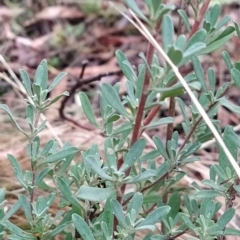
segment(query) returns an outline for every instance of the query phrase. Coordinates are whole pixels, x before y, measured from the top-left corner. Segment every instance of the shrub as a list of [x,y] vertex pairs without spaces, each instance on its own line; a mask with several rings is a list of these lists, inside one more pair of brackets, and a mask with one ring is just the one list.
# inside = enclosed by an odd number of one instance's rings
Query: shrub
[[[89,121],[104,134],[104,155],[101,159],[98,146],[94,144],[87,150],[81,152],[81,161],[73,161],[75,155],[79,150],[67,142],[61,149],[53,139],[41,147],[39,134],[46,126],[46,121],[40,122],[40,116],[44,113],[67,92],[52,99],[47,98],[48,93],[52,91],[66,74],[60,73],[48,87],[47,61],[43,60],[38,67],[32,84],[27,72],[20,70],[21,79],[27,94],[26,120],[29,126],[29,131],[25,132],[18,124],[8,107],[1,103],[0,108],[6,111],[17,129],[25,135],[28,140],[26,152],[31,164],[31,169],[26,171],[22,170],[18,161],[13,155],[7,155],[18,181],[25,190],[26,194],[19,194],[18,199],[8,211],[4,211],[6,189],[0,189],[0,238],[16,239],[53,239],[59,235],[68,240],[81,238],[85,240],[104,239],[133,239],[144,229],[142,239],[160,239],[164,240],[177,239],[186,233],[193,235],[192,239],[222,239],[228,235],[240,236],[240,230],[226,227],[234,216],[233,200],[239,191],[239,168],[236,162],[240,140],[232,127],[227,126],[223,133],[223,137],[219,139],[221,131],[215,118],[220,105],[240,114],[240,109],[228,101],[226,97],[227,92],[233,85],[240,89],[240,66],[238,62],[231,62],[229,55],[225,50],[222,55],[232,79],[217,89],[215,71],[209,67],[206,80],[200,61],[198,57],[212,52],[224,45],[233,35],[235,30],[240,37],[238,24],[224,26],[231,20],[226,16],[219,20],[221,9],[217,4],[207,11],[208,1],[204,2],[199,12],[195,9],[196,17],[195,23],[191,29],[185,9],[178,9],[180,28],[175,36],[171,12],[175,6],[163,4],[159,1],[145,1],[149,11],[146,17],[133,0],[125,0],[128,6],[148,27],[154,36],[161,30],[161,44],[166,55],[164,63],[160,63],[156,50],[161,52],[161,48],[148,35],[140,23],[137,25],[150,42],[146,56],[141,52],[142,63],[134,70],[124,53],[119,50],[116,51],[116,57],[120,68],[127,79],[126,87],[127,91],[123,98],[119,96],[119,82],[113,86],[107,83],[102,83],[99,90],[101,122],[97,121],[88,98],[84,92],[79,93],[83,111]],[[190,190],[181,188],[178,183],[186,174],[182,169],[184,165],[201,160],[196,154],[202,144],[212,138],[213,134],[217,137],[219,153],[218,162],[209,168],[209,179],[203,179],[201,183],[207,187],[203,188],[193,181],[192,186],[196,189],[193,196],[189,195]],[[156,147],[152,150],[146,149],[146,140],[142,135],[145,130],[157,127],[161,125],[167,125],[166,139],[155,136],[151,139]],[[184,142],[179,146],[179,132],[173,130],[175,111],[175,105],[179,105],[183,119],[182,126],[185,136]],[[10,219],[19,209],[23,210],[29,227],[24,230],[13,224]],[[169,117],[153,120],[166,99],[170,100]],[[179,74],[178,69],[191,61],[194,71],[182,78]],[[187,92],[191,97],[191,117],[186,113],[185,104],[181,97]],[[57,198],[61,210],[53,217],[49,210]],[[35,196],[36,187],[46,190],[46,196]],[[225,198],[225,207],[218,201],[217,196]],[[51,179],[53,183],[49,186],[45,179]],[[163,162],[156,161],[161,155]],[[224,211],[219,215],[219,210],[223,207]],[[135,187],[126,191],[130,185]],[[184,34],[184,27],[188,33]],[[203,26],[199,27],[202,20]]]

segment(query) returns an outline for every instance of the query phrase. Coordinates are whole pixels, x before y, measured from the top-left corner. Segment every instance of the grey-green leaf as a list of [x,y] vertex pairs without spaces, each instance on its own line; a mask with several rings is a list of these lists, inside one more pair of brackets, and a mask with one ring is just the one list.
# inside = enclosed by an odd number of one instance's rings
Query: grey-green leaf
[[12,114],[10,110],[6,104],[0,104],[0,109],[2,109],[6,111],[12,121],[19,131],[23,133],[27,138],[28,136],[22,129],[18,124]]
[[57,161],[62,160],[68,156],[72,154],[74,154],[78,152],[78,148],[74,147],[68,147],[63,149],[62,149],[59,151],[55,153],[44,159],[41,163],[52,163]]
[[51,92],[60,82],[67,74],[66,72],[60,72],[62,73],[58,74],[56,78],[55,78],[51,84],[48,89],[48,92]]
[[115,189],[110,187],[108,188],[90,187],[91,186],[82,185],[79,189],[75,195],[78,198],[90,201],[98,202],[103,201],[112,196],[115,194]]
[[73,223],[75,226],[78,232],[81,236],[82,239],[85,240],[95,240],[95,239],[89,227],[85,221],[82,217],[75,213],[72,215],[72,219]]
[[79,95],[82,107],[84,113],[88,119],[94,126],[99,127],[99,125],[96,120],[93,112],[92,107],[89,100],[87,96],[84,92],[80,92]]
[[110,85],[106,83],[103,83],[101,86],[101,93],[103,94],[107,101],[110,106],[111,106],[121,114],[126,117],[129,118],[129,116],[127,112],[123,106],[120,100],[119,96],[114,88]]
[[147,23],[149,23],[148,18],[145,17],[145,16],[139,8],[134,0],[125,0],[125,2],[127,5],[136,15]]
[[86,156],[84,160],[89,164],[94,171],[95,172],[103,179],[110,180],[112,180],[112,177],[107,174],[99,165],[99,163],[95,157],[94,155],[89,155],[87,156]]
[[31,81],[28,74],[25,70],[21,69],[20,70],[20,74],[23,84],[23,85],[26,90],[27,94],[31,97],[33,95],[32,92],[31,85]]
[[168,206],[163,206],[161,207],[160,207],[151,212],[138,226],[138,227],[148,225],[153,225],[159,222],[169,213],[171,208]]

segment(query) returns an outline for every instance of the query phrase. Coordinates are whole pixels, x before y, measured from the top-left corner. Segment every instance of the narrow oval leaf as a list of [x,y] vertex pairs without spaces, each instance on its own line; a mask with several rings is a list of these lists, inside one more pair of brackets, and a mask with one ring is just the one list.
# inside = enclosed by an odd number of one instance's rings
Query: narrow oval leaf
[[240,29],[237,23],[235,21],[234,24],[238,38],[240,39]]
[[149,21],[148,20],[139,8],[134,0],[125,0],[125,2],[127,5],[136,15],[147,23],[149,23]]
[[43,73],[41,82],[41,86],[44,91],[47,87],[48,81],[48,71],[47,60],[45,59],[43,59],[40,64],[43,68]]
[[135,162],[139,159],[144,149],[146,144],[146,140],[142,138],[143,139],[140,139],[136,142],[134,144],[130,149],[126,156],[124,160],[124,164],[123,165],[120,169],[120,171],[127,166],[127,167],[131,167],[134,163]]
[[138,175],[127,181],[127,183],[135,183],[149,179],[152,177],[156,176],[156,174],[155,170],[149,169],[143,172],[138,174]]
[[93,112],[92,107],[89,100],[87,96],[84,92],[80,92],[79,95],[83,111],[85,115],[88,119],[94,126],[99,127],[99,126],[96,120]]
[[57,75],[57,76],[53,81],[47,90],[49,91],[47,92],[51,92],[60,82],[67,74],[66,72],[61,72],[61,73]]
[[44,70],[43,66],[39,65],[36,71],[34,78],[34,83],[37,85],[41,86],[42,89],[44,89],[42,85],[42,81],[44,73]]
[[205,79],[201,63],[200,62],[200,61],[197,56],[194,56],[192,59],[192,61],[195,73],[197,78],[201,84],[204,91],[206,93],[208,92]]
[[99,163],[95,157],[94,155],[88,155],[90,156],[86,156],[84,160],[88,163],[91,167],[102,179],[111,180],[112,180],[112,177],[107,174],[99,165]]
[[188,17],[185,11],[181,9],[180,9],[177,11],[181,17],[186,28],[189,33],[191,30],[190,24],[188,18]]
[[115,215],[118,220],[119,224],[123,226],[123,227],[127,227],[128,226],[124,216],[122,207],[118,201],[114,199],[111,200],[111,201],[113,209]]
[[78,198],[82,199],[96,202],[100,202],[105,200],[114,195],[116,191],[115,190],[114,188],[104,188],[85,186],[87,185],[82,185],[79,189],[75,195]]
[[22,172],[21,167],[19,163],[15,157],[10,154],[7,155],[7,156],[9,160],[10,161],[14,171],[14,173],[16,177],[21,184],[24,188],[27,188],[27,186],[25,182],[24,177]]
[[134,194],[131,200],[128,205],[127,210],[128,213],[130,213],[133,208],[136,212],[136,216],[138,215],[142,208],[143,201],[143,197],[141,193],[138,192]]
[[24,87],[26,90],[27,94],[31,97],[33,95],[32,92],[31,85],[31,81],[28,74],[25,70],[21,69],[20,70],[20,74]]
[[232,68],[230,71],[230,72],[235,84],[236,84],[237,88],[240,89],[240,71],[235,68]]
[[163,16],[162,25],[162,38],[163,48],[166,53],[167,51],[167,50],[172,44],[173,43],[174,29],[173,23],[171,17],[167,15],[165,15]]
[[223,196],[223,193],[220,192],[215,190],[202,190],[198,192],[195,194],[196,199],[197,198],[214,198],[218,196]]
[[166,118],[162,118],[154,122],[151,122],[151,123],[147,125],[142,128],[143,129],[155,128],[162,125],[172,123],[174,122],[174,119],[171,117],[164,117]]
[[3,109],[9,116],[12,121],[19,131],[23,133],[27,138],[28,136],[21,128],[16,121],[7,105],[5,104],[0,104],[0,109]]
[[83,240],[95,240],[93,235],[89,227],[85,221],[82,217],[75,213],[72,215],[72,219],[74,226],[75,224],[76,229],[80,235]]
[[229,222],[231,221],[234,216],[235,212],[235,209],[234,208],[230,208],[226,210],[220,217],[217,222],[217,223],[221,229],[224,229]]
[[119,112],[119,113],[128,118],[129,118],[129,116],[127,112],[123,106],[120,100],[119,96],[114,88],[110,85],[106,83],[102,83],[104,84],[101,84],[101,93],[103,94],[107,101],[109,105]]
[[137,227],[139,227],[147,225],[153,225],[161,221],[162,219],[163,218],[168,214],[171,208],[168,206],[163,206],[161,207],[160,207],[151,212]]
[[62,149],[56,153],[55,153],[48,157],[44,159],[41,163],[41,164],[44,163],[52,163],[57,161],[62,160],[68,156],[74,154],[78,152],[78,148],[74,147],[68,147],[63,149]]

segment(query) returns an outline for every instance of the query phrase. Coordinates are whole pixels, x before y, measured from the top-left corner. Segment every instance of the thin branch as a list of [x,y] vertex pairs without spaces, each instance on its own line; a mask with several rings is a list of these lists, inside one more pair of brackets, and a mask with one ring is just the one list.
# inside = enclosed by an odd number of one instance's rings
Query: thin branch
[[170,66],[177,77],[189,95],[193,103],[196,107],[199,112],[217,140],[219,144],[222,148],[238,176],[239,178],[240,176],[240,168],[232,155],[229,150],[224,143],[222,138],[218,132],[207,114],[203,108],[190,88],[180,73],[178,68],[174,64],[155,39],[151,34],[148,29],[144,26],[135,14],[130,10],[128,11],[133,15],[136,20],[138,24],[132,21],[129,17],[125,15],[130,22],[135,25],[138,30],[145,36],[148,41],[152,43],[158,52],[163,56],[166,61]]
[[190,39],[194,34],[195,33],[196,33],[199,28],[199,26],[203,19],[206,11],[207,11],[209,4],[211,0],[207,0],[205,1],[204,1],[199,13],[199,14],[196,20],[195,21],[190,33],[188,39]]
[[[183,149],[188,142],[195,131],[195,130],[200,123],[203,119],[203,118],[201,115],[199,118],[194,124],[191,130],[186,137],[183,143],[179,149],[179,152]],[[231,86],[230,84],[225,90],[219,97],[219,99],[225,95],[229,90]],[[218,102],[216,102],[215,102],[211,104],[206,111],[207,114],[217,103]]]

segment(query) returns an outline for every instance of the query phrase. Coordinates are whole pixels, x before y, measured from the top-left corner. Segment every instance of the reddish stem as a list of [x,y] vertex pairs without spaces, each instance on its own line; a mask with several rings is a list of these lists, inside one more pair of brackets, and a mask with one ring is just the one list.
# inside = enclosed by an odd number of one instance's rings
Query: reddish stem
[[199,26],[203,19],[206,11],[207,11],[209,4],[211,0],[208,0],[204,1],[204,2],[201,8],[198,16],[194,23],[194,24],[188,38],[189,40],[193,35],[199,28]]

